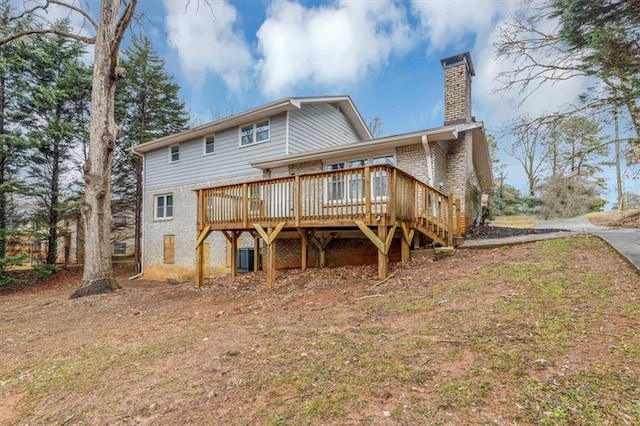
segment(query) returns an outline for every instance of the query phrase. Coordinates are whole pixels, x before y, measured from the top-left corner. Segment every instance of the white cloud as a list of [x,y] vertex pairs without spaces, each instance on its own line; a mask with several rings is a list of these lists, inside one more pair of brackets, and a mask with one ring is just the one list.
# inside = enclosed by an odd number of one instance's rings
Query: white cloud
[[423,31],[429,42],[429,50],[434,51],[443,50],[448,47],[460,47],[466,35],[475,35],[477,42],[481,43],[485,35],[491,32],[497,16],[503,13],[515,2],[488,0],[459,0],[439,1],[411,0],[412,10],[420,19]]
[[405,10],[401,3],[392,0],[378,1],[351,1],[341,0],[329,6],[306,8],[294,1],[275,1],[269,9],[267,18],[257,33],[259,53],[262,57],[257,65],[264,92],[270,95],[279,95],[291,91],[298,85],[309,82],[326,87],[344,87],[362,77],[374,68],[386,62],[392,54],[406,52],[412,44]]
[[230,89],[235,90],[242,87],[248,71],[251,69],[252,59],[249,48],[238,28],[238,22],[237,10],[225,1],[211,1],[210,7],[202,2],[187,5],[187,2],[164,0],[167,11],[166,23],[168,43],[174,47],[178,53],[183,73],[192,80],[201,80],[206,74],[211,72],[221,77]]

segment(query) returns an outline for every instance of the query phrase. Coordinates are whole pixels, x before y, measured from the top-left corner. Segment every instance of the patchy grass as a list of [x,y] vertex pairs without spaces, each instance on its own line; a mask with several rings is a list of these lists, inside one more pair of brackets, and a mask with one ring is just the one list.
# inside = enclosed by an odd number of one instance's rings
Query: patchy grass
[[586,215],[587,219],[594,224],[606,226],[616,226],[632,228],[640,228],[640,209],[631,209],[629,210],[625,210],[621,212],[614,211],[604,212],[593,212]]
[[635,273],[597,238],[570,238],[484,251],[464,251],[442,261],[415,261],[408,267],[396,267],[394,278],[378,285],[346,279],[330,285],[314,278],[323,271],[309,271],[304,285],[246,286],[247,276],[198,290],[189,284],[138,283],[108,296],[68,300],[66,292],[3,295],[0,323],[0,423],[67,424],[255,424],[278,425],[311,424],[640,424],[640,294]]
[[516,216],[498,216],[494,218],[491,222],[492,226],[500,227],[519,228],[531,228],[535,225],[535,221],[532,216],[524,215],[520,215]]

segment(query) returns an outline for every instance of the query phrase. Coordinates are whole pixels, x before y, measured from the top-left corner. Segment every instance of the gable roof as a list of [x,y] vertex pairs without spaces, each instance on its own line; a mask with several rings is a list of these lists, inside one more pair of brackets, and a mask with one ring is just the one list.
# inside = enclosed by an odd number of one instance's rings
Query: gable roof
[[335,103],[353,126],[360,139],[364,141],[372,139],[372,136],[362,117],[349,96],[341,96],[307,97],[293,97],[281,99],[268,104],[217,120],[179,133],[170,135],[135,146],[132,151],[140,154],[210,135],[217,132],[266,118],[283,112],[301,109],[304,104],[325,103]]

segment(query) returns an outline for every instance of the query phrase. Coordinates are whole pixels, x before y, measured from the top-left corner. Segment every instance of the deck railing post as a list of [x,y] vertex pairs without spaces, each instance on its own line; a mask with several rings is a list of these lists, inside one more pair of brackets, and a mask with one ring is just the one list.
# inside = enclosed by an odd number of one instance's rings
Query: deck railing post
[[301,184],[300,176],[296,174],[294,181],[294,213],[295,223],[297,227],[300,226],[300,222],[302,197]]
[[249,202],[248,195],[249,197],[248,184],[244,182],[242,189],[242,219],[243,225],[246,229],[249,225]]
[[366,166],[364,171],[365,187],[364,192],[365,190],[365,222],[367,225],[371,223],[371,215],[372,211],[371,206],[371,196],[372,192],[371,183],[371,170],[369,166]]
[[197,231],[200,232],[204,228],[206,221],[206,213],[204,205],[204,190],[201,189],[197,191]]
[[[390,223],[396,223],[397,203],[397,169],[392,167],[391,177],[391,181],[388,186],[387,191],[387,205],[392,210],[388,213],[390,216]],[[386,168],[389,169],[389,167]]]

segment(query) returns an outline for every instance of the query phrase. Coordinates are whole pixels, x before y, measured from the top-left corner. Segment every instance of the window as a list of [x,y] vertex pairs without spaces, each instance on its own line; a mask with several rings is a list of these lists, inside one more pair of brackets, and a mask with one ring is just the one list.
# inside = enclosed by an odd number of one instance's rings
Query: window
[[174,145],[170,147],[170,162],[178,162],[180,157],[180,145]]
[[263,215],[263,211],[262,204],[263,206],[262,195],[262,186],[253,185],[249,187],[249,212],[252,217],[257,217]]
[[[365,197],[365,186],[364,173],[351,173],[347,174],[336,174],[327,178],[327,201],[350,201],[363,200]],[[377,165],[395,165],[395,159],[393,155],[353,160],[344,162],[328,164],[325,169],[332,171],[366,166],[370,164]],[[385,197],[387,194],[387,171],[373,171],[371,175],[372,196],[377,197]]]
[[204,155],[206,155],[211,154],[215,152],[215,137],[216,136],[212,135],[204,138]]
[[[344,177],[340,174],[333,174],[328,178],[327,185],[327,197],[328,201],[336,201],[344,199]],[[327,169],[332,171],[344,169],[344,163],[335,163],[327,165]]]
[[[386,197],[388,189],[387,186],[388,180],[386,171],[375,171],[372,176],[372,195],[375,197]],[[391,165],[395,165],[395,158],[392,156],[385,156],[381,157],[374,157],[371,162],[375,165],[383,165],[387,164]]]
[[270,124],[269,120],[265,120],[265,121],[254,123],[240,128],[240,145],[243,146],[249,145],[255,143],[267,141],[270,139]]
[[122,242],[115,242],[113,248],[113,254],[116,255],[125,255],[126,253],[126,243]]
[[155,197],[155,219],[171,219],[173,215],[173,197],[170,193],[166,195],[160,195]]
[[175,235],[164,235],[163,240],[163,262],[173,264],[175,261]]
[[[362,173],[355,174],[349,175],[349,199],[352,200],[365,199],[365,187],[364,174]],[[368,165],[368,159],[364,159],[362,160],[353,160],[348,162],[348,168],[362,167]]]

